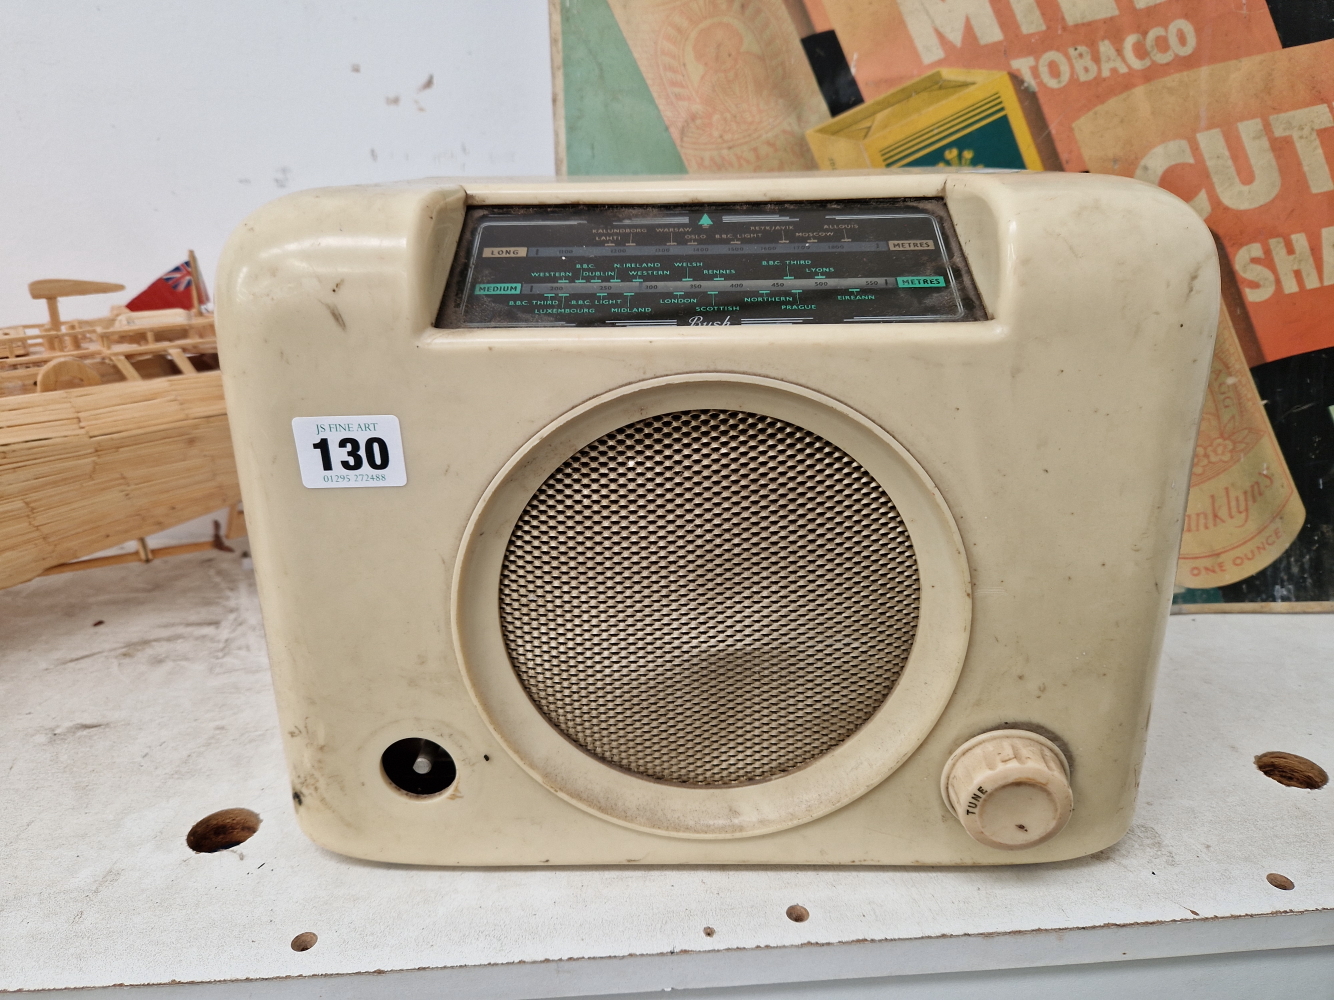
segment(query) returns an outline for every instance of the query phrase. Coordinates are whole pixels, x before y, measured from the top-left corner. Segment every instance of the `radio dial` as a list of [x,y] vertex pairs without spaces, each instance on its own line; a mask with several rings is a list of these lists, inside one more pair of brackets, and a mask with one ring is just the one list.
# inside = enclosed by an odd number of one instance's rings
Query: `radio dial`
[[982,844],[1004,850],[1018,850],[1033,847],[1054,837],[1066,825],[1074,805],[1065,755],[1053,742],[1037,734],[1021,730],[999,730],[980,735],[960,746],[949,759],[942,776],[942,793],[947,804],[971,837]]

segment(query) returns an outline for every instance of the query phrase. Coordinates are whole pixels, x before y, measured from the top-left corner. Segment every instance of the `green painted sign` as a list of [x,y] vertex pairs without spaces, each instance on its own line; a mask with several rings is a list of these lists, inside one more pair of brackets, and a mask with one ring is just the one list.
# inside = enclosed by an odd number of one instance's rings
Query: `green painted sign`
[[897,285],[901,288],[926,287],[944,287],[947,283],[945,278],[941,276],[910,276],[904,277],[902,276],[897,278]]
[[685,174],[685,166],[607,0],[566,0],[559,5],[564,103],[564,132],[567,173],[573,175]]
[[491,284],[478,284],[474,289],[474,294],[484,295],[497,294],[517,294],[522,292],[522,284],[498,283]]

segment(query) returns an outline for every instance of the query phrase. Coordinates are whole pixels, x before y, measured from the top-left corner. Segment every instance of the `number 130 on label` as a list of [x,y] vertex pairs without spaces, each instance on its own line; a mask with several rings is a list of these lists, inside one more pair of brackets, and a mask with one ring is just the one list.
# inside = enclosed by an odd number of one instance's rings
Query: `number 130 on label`
[[398,417],[390,415],[365,415],[357,416],[298,417],[291,420],[302,483],[309,488],[346,488],[406,485],[406,473]]

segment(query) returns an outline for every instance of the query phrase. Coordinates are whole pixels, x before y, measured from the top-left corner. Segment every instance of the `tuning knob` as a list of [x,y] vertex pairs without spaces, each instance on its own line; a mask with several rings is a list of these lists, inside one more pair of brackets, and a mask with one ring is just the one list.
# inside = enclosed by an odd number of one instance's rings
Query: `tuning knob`
[[1022,730],[999,730],[982,734],[961,745],[952,755],[943,770],[941,790],[946,803],[972,838],[985,845],[1004,850],[1026,849],[1042,843],[1057,835],[1069,820],[1073,805],[1068,763],[1062,751],[1051,741],[1035,733]]

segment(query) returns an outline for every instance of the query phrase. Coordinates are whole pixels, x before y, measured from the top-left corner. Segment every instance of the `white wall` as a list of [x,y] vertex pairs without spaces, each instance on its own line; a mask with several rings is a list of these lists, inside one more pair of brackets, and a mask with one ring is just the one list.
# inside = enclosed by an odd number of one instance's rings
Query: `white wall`
[[102,315],[111,302],[124,301],[194,249],[210,278],[227,235],[251,210],[284,193],[307,187],[441,175],[550,174],[554,170],[546,0],[111,0],[13,0],[0,5],[0,325],[45,320],[45,304],[29,299],[26,284],[37,278],[65,277],[124,283],[127,293],[62,301],[67,317]]

